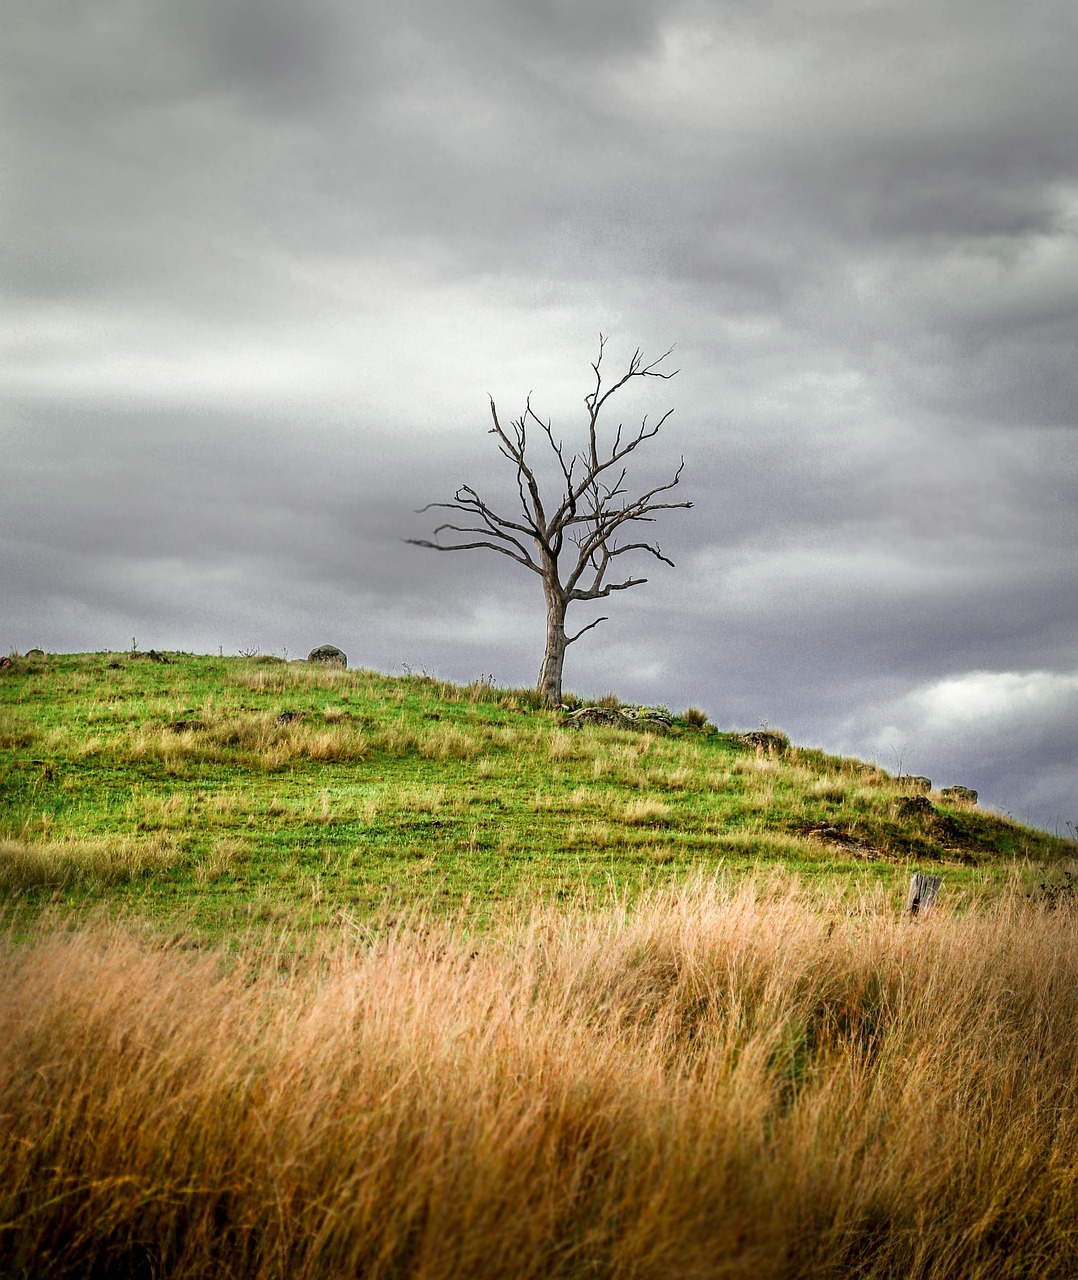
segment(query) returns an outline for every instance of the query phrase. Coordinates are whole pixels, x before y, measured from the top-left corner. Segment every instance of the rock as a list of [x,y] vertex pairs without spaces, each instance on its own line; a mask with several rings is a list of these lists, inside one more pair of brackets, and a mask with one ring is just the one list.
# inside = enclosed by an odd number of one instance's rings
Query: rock
[[282,726],[298,720],[302,717],[302,713],[291,711],[284,711],[277,716],[275,720],[275,725]]
[[779,731],[761,729],[739,735],[742,743],[768,755],[777,754],[783,754],[789,747],[789,741],[786,735]]
[[663,731],[671,726],[672,718],[668,712],[661,708],[635,707],[615,707],[594,705],[582,707],[567,714],[565,722],[569,726],[600,725],[623,728]]
[[25,656],[28,658],[43,658],[46,656],[43,650],[39,648],[32,648],[26,652]]
[[978,801],[978,792],[972,788],[956,785],[942,789],[940,793],[941,797],[956,803],[972,805],[976,805]]
[[347,657],[345,653],[333,645],[325,644],[312,649],[307,658],[307,662],[337,666],[347,668]]
[[14,664],[12,658],[8,656],[0,657],[0,669],[4,669],[12,667]]
[[621,715],[628,723],[647,728],[669,728],[672,724],[672,717],[670,712],[663,707],[620,707],[619,711]]
[[586,706],[566,713],[566,723],[573,726],[596,725],[606,725],[613,726],[618,724],[620,719],[619,711],[613,708],[594,706]]
[[897,779],[898,783],[907,790],[911,790],[917,792],[928,792],[932,790],[931,780],[927,777],[916,775],[906,775]]
[[168,731],[178,734],[186,732],[193,732],[201,730],[205,728],[204,722],[196,719],[186,720],[181,719],[170,723],[166,727]]
[[935,810],[928,798],[923,794],[904,797],[896,803],[896,816],[903,817],[934,814]]

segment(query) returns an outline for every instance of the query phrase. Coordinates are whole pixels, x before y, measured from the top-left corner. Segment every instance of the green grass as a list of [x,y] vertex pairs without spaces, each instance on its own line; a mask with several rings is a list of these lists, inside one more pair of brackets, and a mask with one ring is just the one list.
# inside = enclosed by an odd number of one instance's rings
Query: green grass
[[1074,853],[1074,845],[977,809],[948,806],[935,794],[926,813],[904,813],[902,785],[874,765],[795,747],[779,756],[766,755],[689,717],[664,734],[598,727],[568,728],[557,713],[538,709],[531,691],[452,685],[424,676],[395,677],[265,659],[170,655],[166,664],[139,655],[102,653],[17,660],[0,672],[0,893],[20,910],[106,906],[220,937],[258,922],[372,920],[419,905],[438,914],[469,913],[478,919],[525,898],[603,902],[681,880],[691,871],[782,869],[854,891],[874,880],[900,896],[912,866],[943,872],[949,889],[973,892],[1013,875],[1014,863],[1049,864]]

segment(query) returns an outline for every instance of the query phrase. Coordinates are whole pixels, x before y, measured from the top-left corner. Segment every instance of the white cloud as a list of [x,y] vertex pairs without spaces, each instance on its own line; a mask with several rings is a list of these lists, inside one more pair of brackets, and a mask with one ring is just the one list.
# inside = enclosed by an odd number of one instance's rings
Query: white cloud
[[929,732],[945,731],[958,725],[982,727],[987,730],[1002,727],[1001,722],[1047,719],[1059,714],[1062,707],[1071,706],[1078,710],[1078,673],[1030,672],[982,672],[968,673],[936,682],[907,696],[904,702],[910,716]]

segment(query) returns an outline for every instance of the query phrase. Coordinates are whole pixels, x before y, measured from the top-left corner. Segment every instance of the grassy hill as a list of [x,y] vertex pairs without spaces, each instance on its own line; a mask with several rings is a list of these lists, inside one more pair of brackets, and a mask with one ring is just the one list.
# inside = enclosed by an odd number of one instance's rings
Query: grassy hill
[[17,659],[0,674],[0,889],[24,904],[110,902],[217,932],[304,912],[316,922],[342,912],[361,918],[412,904],[478,913],[519,897],[602,899],[681,879],[692,869],[780,868],[857,885],[875,879],[900,892],[912,866],[944,871],[949,889],[995,880],[1019,858],[1042,864],[1074,851],[1065,842],[933,794],[926,801],[875,765],[800,748],[774,749],[676,717],[668,730],[570,725],[562,713],[538,709],[531,691],[452,685],[424,676],[397,677],[272,659],[104,653]]
[[[905,785],[870,764],[714,730],[688,715],[660,727],[581,726],[535,706],[531,693],[252,659],[97,654],[22,658],[0,668],[0,879],[8,927],[0,933],[0,1276],[14,1280],[230,1276],[254,1280],[457,1280],[704,1280],[1070,1278],[1078,1273],[1078,898],[1067,862],[1073,845]],[[944,875],[942,904],[924,918],[899,914],[911,866]],[[1045,863],[1040,897],[1025,891]]]

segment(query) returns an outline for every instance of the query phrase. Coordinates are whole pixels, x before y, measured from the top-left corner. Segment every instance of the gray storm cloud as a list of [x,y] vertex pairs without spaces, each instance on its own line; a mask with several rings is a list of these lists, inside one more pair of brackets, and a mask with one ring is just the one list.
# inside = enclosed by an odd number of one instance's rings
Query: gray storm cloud
[[1062,0],[1015,6],[899,4],[539,3],[232,3],[4,4],[0,76],[0,281],[5,299],[0,357],[0,591],[7,646],[87,650],[129,644],[299,652],[330,639],[370,666],[531,683],[540,659],[541,600],[535,584],[495,557],[435,556],[404,544],[431,527],[415,510],[467,479],[510,501],[513,490],[485,433],[486,395],[514,413],[527,395],[571,438],[600,330],[611,334],[610,363],[675,343],[680,375],[624,413],[676,411],[641,463],[642,480],[685,454],[685,491],[698,504],[657,531],[677,569],[657,567],[569,657],[570,686],[708,709],[721,724],[780,723],[799,739],[978,788],[988,802],[1045,825],[1074,818],[1078,435],[1078,85],[1073,74],[1078,12]]

